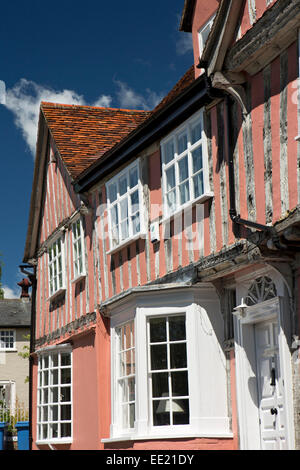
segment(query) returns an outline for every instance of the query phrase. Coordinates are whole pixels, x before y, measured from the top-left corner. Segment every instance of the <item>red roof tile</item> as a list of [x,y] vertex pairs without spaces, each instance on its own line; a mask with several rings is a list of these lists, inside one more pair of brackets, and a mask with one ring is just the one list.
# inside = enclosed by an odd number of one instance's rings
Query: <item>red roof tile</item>
[[128,110],[75,105],[70,105],[41,102],[41,109],[54,139],[58,150],[72,178],[74,179],[100,157],[131,132],[149,116],[151,112],[145,111]]
[[190,85],[195,81],[193,65],[163,99],[152,111],[142,111],[74,105],[70,105],[42,102],[41,109],[44,115],[59,152],[72,178],[75,179],[91,166],[108,151],[118,144],[141,125],[165,108],[170,103],[186,89]]

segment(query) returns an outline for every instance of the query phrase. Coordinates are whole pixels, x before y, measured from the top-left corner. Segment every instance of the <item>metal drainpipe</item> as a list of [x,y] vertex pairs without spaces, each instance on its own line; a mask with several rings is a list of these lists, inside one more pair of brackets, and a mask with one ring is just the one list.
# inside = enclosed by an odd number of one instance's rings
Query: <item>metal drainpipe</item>
[[229,189],[230,206],[229,213],[231,220],[236,224],[243,226],[250,227],[269,234],[271,243],[271,248],[274,249],[274,247],[279,250],[286,249],[286,245],[282,244],[279,239],[279,236],[274,227],[260,224],[252,221],[241,218],[237,213],[236,209],[235,198],[234,171],[233,151],[231,145],[231,136],[230,132],[231,126],[231,119],[229,110],[230,108],[230,94],[226,90],[214,89],[208,76],[206,70],[207,64],[203,62],[199,62],[198,68],[205,68],[205,78],[208,96],[213,99],[216,98],[225,98],[226,106],[227,134],[228,158]]
[[274,227],[261,224],[248,220],[242,218],[237,214],[235,200],[234,170],[233,151],[232,151],[230,130],[231,128],[230,105],[230,99],[228,94],[224,92],[226,107],[227,133],[228,159],[229,190],[230,200],[230,205],[229,214],[232,221],[238,225],[242,225],[256,229],[262,232],[268,233],[271,238],[273,246],[270,248],[275,248],[279,250],[288,248],[283,244],[279,241],[279,236]]
[[[31,306],[31,327],[30,338],[29,371],[29,450],[32,450],[33,435],[32,434],[32,388],[33,366],[33,358],[32,354],[34,351],[35,326],[35,319],[36,297],[36,266],[27,264],[29,265],[20,265],[19,267],[22,273],[26,274],[29,278],[32,285]],[[25,268],[29,268],[33,269],[33,273],[29,273]]]

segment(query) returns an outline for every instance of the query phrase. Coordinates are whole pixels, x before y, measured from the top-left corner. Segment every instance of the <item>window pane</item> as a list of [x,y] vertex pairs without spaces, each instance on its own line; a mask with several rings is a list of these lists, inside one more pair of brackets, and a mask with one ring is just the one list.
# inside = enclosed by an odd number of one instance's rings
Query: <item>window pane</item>
[[152,345],[151,348],[151,369],[154,370],[160,370],[167,369],[167,345],[163,344],[164,345]]
[[170,213],[176,209],[176,193],[175,189],[171,191],[167,194],[167,205]]
[[189,182],[187,181],[179,186],[180,204],[183,204],[189,201],[190,200],[189,187]]
[[178,136],[178,154],[182,153],[183,152],[187,149],[187,135],[188,134],[184,133]]
[[71,405],[62,405],[61,408],[61,420],[63,421],[70,420],[71,418]]
[[117,187],[116,183],[113,183],[109,185],[108,190],[108,194],[110,202],[110,203],[114,202],[117,198]]
[[111,217],[111,222],[112,226],[114,226],[118,224],[118,214],[117,205],[116,205],[112,207],[110,211]]
[[71,436],[71,423],[65,423],[61,424],[61,437],[67,437]]
[[156,400],[154,401],[153,402],[153,425],[156,426],[170,425],[170,423],[169,400]]
[[181,182],[187,179],[189,175],[188,168],[188,158],[187,156],[183,158],[178,162],[179,176],[179,181]]
[[175,167],[173,164],[166,172],[166,187],[167,191],[168,191],[175,187]]
[[51,420],[53,421],[57,421],[58,419],[58,405],[54,405],[56,406],[52,406],[50,407],[51,413]]
[[54,387],[50,389],[50,402],[55,403],[59,402],[58,401],[58,388],[56,387]]
[[154,318],[150,320],[150,342],[153,343],[158,342],[162,342],[166,341],[166,319],[164,318]]
[[193,169],[193,173],[195,173],[201,169],[202,169],[203,165],[202,156],[202,146],[200,146],[192,152]]
[[152,375],[152,395],[154,398],[159,397],[165,396],[169,396],[168,374],[169,373],[156,373]]
[[187,366],[186,345],[185,343],[176,343],[170,345],[170,353],[171,365],[171,369],[184,368],[188,367]]
[[134,404],[130,404],[129,407],[129,422],[130,428],[133,428],[134,427],[135,415],[135,406]]
[[120,212],[121,220],[123,220],[127,218],[128,216],[128,202],[127,198],[125,199],[123,199],[120,204]]
[[123,176],[119,178],[119,192],[120,196],[121,196],[127,192],[127,177],[128,176],[124,175]]
[[60,401],[62,402],[66,402],[71,401],[71,388],[69,387],[61,387],[60,394]]
[[172,402],[173,418],[173,425],[189,424],[189,401],[190,400],[187,399],[183,400],[175,400]]
[[172,139],[171,141],[167,142],[164,146],[164,163],[166,164],[170,162],[174,157],[174,143]]
[[181,371],[179,372],[172,372],[171,374],[172,392],[172,396],[187,396],[188,394],[188,380],[187,371]]
[[71,383],[71,372],[70,368],[66,368],[61,370],[61,383],[65,384],[66,383]]
[[61,356],[61,366],[66,366],[71,364],[71,355],[68,353],[62,353]]
[[186,340],[186,337],[185,320],[185,316],[172,316],[170,317],[169,318],[169,331],[170,341]]
[[191,144],[193,144],[201,139],[202,135],[202,125],[201,121],[199,121],[193,125],[191,131]]
[[58,436],[58,424],[56,423],[50,425],[50,437],[55,438],[59,437]]
[[140,221],[139,212],[137,212],[132,218],[132,229],[133,235],[134,235],[140,232]]
[[138,183],[138,168],[136,165],[130,172],[129,180],[130,182],[130,188],[131,188],[135,187]]
[[129,236],[129,230],[128,223],[128,219],[127,219],[121,223],[121,239],[124,240],[128,238]]
[[54,369],[56,370],[51,371],[51,384],[55,385],[58,384],[58,369]]
[[139,195],[138,191],[136,191],[131,194],[131,212],[132,214],[138,211],[139,209]]
[[196,198],[203,194],[204,192],[204,191],[203,173],[202,171],[193,177],[194,194],[194,198]]

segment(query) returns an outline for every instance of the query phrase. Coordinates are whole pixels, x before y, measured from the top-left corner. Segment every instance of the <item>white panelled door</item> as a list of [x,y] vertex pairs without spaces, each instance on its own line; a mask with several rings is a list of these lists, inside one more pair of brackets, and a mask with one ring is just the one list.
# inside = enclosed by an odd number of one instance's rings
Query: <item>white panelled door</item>
[[280,366],[278,339],[278,322],[274,320],[256,323],[254,327],[255,337],[256,358],[258,397],[258,403],[260,423],[261,448],[264,450],[278,450],[285,449],[287,444],[286,431],[286,421],[285,417],[286,413],[284,399],[284,383],[282,377],[282,372]]

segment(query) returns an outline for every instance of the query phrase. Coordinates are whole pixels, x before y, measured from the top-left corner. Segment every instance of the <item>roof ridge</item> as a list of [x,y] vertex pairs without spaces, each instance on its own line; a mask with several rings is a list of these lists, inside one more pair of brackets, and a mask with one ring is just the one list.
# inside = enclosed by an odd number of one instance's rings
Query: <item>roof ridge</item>
[[98,109],[114,111],[128,112],[143,113],[150,113],[153,111],[151,110],[143,110],[129,109],[123,108],[103,107],[99,106],[83,105],[68,104],[43,101],[41,103],[41,107],[45,107],[47,106],[57,108],[63,108],[67,107],[72,108],[81,108],[94,109]]

